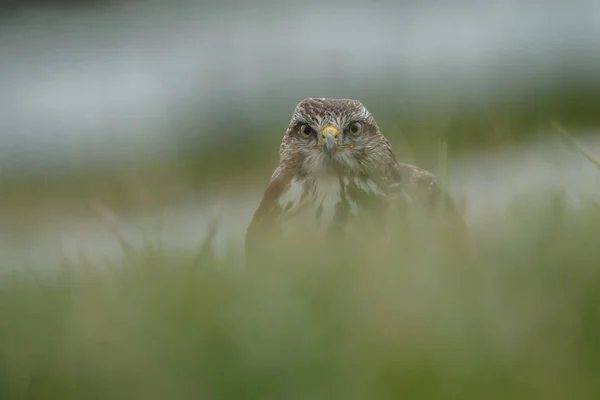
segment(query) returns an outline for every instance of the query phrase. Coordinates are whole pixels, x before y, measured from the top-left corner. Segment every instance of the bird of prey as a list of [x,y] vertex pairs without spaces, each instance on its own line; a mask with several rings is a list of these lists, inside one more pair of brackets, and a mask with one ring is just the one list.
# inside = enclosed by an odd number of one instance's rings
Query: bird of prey
[[[433,174],[416,166],[398,162],[389,142],[381,132],[373,116],[360,101],[348,99],[308,98],[300,102],[296,107],[280,147],[280,161],[246,232],[246,249],[247,253],[285,235],[290,232],[294,235],[307,235],[316,239],[328,234],[338,238],[352,229],[359,229],[364,236],[368,227],[383,229],[390,219],[390,213],[412,212],[417,209],[429,214],[440,208],[435,206],[443,196]],[[449,202],[452,212],[458,213]]]

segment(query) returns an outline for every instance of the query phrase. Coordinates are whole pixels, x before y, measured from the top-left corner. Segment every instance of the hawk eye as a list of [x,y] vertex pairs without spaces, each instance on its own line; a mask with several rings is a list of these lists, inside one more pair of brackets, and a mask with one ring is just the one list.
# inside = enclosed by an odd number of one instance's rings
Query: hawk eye
[[361,133],[362,129],[362,127],[361,123],[357,122],[355,122],[351,124],[349,128],[350,132],[355,136],[357,136]]
[[302,125],[300,129],[300,131],[301,135],[305,138],[307,138],[311,135],[313,131],[311,127],[307,125]]

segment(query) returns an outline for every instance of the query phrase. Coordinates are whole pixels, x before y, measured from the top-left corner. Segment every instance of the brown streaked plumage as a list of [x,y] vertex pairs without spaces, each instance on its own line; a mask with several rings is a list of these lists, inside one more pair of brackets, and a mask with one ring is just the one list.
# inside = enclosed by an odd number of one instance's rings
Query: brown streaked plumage
[[[389,142],[380,131],[376,121],[360,101],[348,99],[309,98],[302,101],[297,105],[280,147],[280,161],[248,228],[246,236],[246,246],[247,254],[258,248],[264,249],[291,229],[297,233],[302,229],[304,235],[317,236],[335,233],[332,237],[340,237],[349,229],[356,227],[362,230],[365,226],[385,227],[390,212],[411,209],[420,209],[430,213],[434,212],[441,197],[441,192],[434,175],[418,167],[398,162]],[[449,198],[445,198],[450,211],[462,220]]]

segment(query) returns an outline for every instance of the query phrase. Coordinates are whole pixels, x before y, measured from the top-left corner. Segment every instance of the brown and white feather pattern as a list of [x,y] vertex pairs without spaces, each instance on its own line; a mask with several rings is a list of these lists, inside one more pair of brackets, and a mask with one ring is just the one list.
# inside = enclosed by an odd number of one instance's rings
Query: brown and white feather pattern
[[[315,235],[325,234],[334,230],[338,233],[353,225],[359,226],[385,224],[387,212],[410,203],[422,209],[432,210],[441,193],[434,175],[418,167],[397,162],[389,141],[382,135],[374,118],[359,101],[346,99],[319,99],[305,99],[297,105],[280,147],[280,162],[271,179],[247,232],[247,246],[257,245],[273,238],[305,228]],[[339,143],[346,146],[329,159],[321,149],[315,149],[320,137],[303,137],[299,131],[302,125],[310,126],[317,134],[326,126],[333,125],[339,129]],[[350,135],[348,128],[352,122],[360,122],[362,129],[359,135]]]

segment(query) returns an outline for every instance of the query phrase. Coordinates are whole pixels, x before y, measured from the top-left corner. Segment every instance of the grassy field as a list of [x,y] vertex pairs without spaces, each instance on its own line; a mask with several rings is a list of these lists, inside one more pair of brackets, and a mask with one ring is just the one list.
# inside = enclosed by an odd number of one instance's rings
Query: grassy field
[[138,252],[125,248],[128,255],[123,264],[92,268],[84,261],[77,265],[65,265],[60,274],[21,273],[3,277],[0,283],[0,399],[134,398],[271,399],[519,398],[528,399],[598,398],[600,394],[600,246],[600,207],[593,203],[573,212],[564,206],[560,195],[547,195],[516,201],[508,219],[496,221],[482,232],[471,232],[468,252],[457,251],[452,231],[432,226],[407,230],[390,245],[379,238],[356,238],[330,251],[300,243],[285,249],[285,258],[264,260],[264,269],[243,273],[233,259],[214,260],[207,245],[193,258],[168,256],[155,247]]
[[[587,199],[576,209],[566,206],[564,194],[551,192],[514,199],[509,218],[499,218],[469,234],[467,246],[458,246],[453,230],[437,224],[407,228],[390,243],[379,237],[358,237],[331,249],[298,242],[282,248],[283,257],[263,259],[263,269],[247,272],[240,268],[241,250],[233,250],[223,259],[214,259],[208,240],[195,256],[174,255],[154,246],[139,252],[122,243],[127,257],[122,263],[97,265],[97,260],[64,263],[59,273],[46,273],[43,260],[0,278],[0,399],[395,399],[399,398],[516,399],[597,399],[600,391],[600,204]],[[58,177],[22,176],[10,171],[3,173],[0,212],[5,227],[14,227],[25,240],[41,219],[60,209],[85,214],[90,200],[98,199],[115,211],[160,208],[192,192],[210,192],[265,183],[277,159],[277,149],[284,127],[265,127],[269,134],[230,142],[209,151],[192,147],[176,162],[155,160],[110,170],[80,170]],[[379,112],[380,125],[393,142],[400,159],[421,165],[445,176],[443,161],[467,152],[508,148],[552,127],[552,121],[560,121],[568,129],[600,126],[597,116],[566,95],[564,105],[558,101],[467,112],[455,109],[429,114],[408,109],[405,116]]]
[[[418,399],[527,400],[600,399],[600,82],[598,5],[548,1],[538,7],[531,2],[435,2],[397,1],[351,2],[231,1],[7,0],[0,2],[0,354],[0,400],[32,399],[373,400]],[[236,234],[246,228],[245,211],[255,206],[278,162],[280,142],[296,104],[306,96],[356,98],[364,103],[393,147],[398,159],[432,171],[468,217],[469,229],[465,238],[449,220],[397,224],[396,236],[363,233],[335,243],[298,236],[245,270]],[[214,208],[223,218],[207,225]]]

